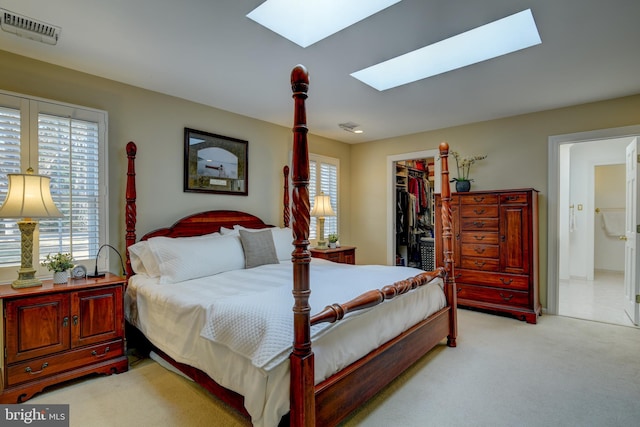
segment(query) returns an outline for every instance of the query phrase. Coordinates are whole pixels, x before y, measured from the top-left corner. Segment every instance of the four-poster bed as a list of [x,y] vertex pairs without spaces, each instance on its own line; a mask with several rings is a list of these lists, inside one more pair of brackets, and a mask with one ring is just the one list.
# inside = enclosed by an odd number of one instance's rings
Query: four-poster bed
[[[130,278],[126,306],[128,320],[148,338],[160,354],[181,371],[259,425],[275,425],[288,408],[290,424],[294,426],[335,425],[446,338],[448,346],[455,347],[457,334],[456,301],[453,274],[450,198],[446,142],[440,145],[442,168],[442,241],[445,267],[432,272],[423,272],[407,267],[342,265],[311,258],[309,250],[309,168],[305,103],[308,87],[308,75],[304,67],[296,66],[291,73],[294,107],[291,214],[289,210],[289,168],[285,167],[284,228],[272,227],[253,215],[235,211],[208,211],[183,218],[170,227],[152,231],[136,243],[135,143],[127,145],[128,165],[126,199],[127,243],[127,272]],[[287,348],[261,358],[262,347],[240,343],[238,336],[224,340],[236,330],[265,330],[258,339],[270,343],[280,331],[269,331],[282,326],[287,330]],[[264,309],[270,317],[239,328],[239,320],[247,317],[246,313],[236,314],[237,306],[250,307],[255,302],[255,312]],[[208,248],[188,256],[191,268],[213,276],[201,277],[176,265],[186,262],[181,256],[195,247]],[[347,294],[339,295],[328,285],[337,278],[348,279]],[[145,258],[153,251],[161,262],[156,278]],[[198,336],[187,342],[185,329],[174,329],[186,320],[186,329],[202,329]],[[171,301],[179,296],[185,301],[157,309],[151,301]],[[223,293],[222,302],[202,303],[206,296]],[[286,306],[287,320],[280,319],[281,312],[273,314],[282,303]],[[244,258],[240,267],[231,254],[237,251]],[[247,250],[259,239],[260,254]],[[335,353],[353,353],[343,360],[334,360]],[[214,291],[204,290],[214,279],[219,282]],[[266,252],[275,254],[276,261],[264,261]],[[230,295],[230,288],[238,287],[241,295]],[[258,267],[248,269],[250,262],[255,262]],[[345,297],[346,303],[332,303]],[[161,319],[158,326],[152,319]]]

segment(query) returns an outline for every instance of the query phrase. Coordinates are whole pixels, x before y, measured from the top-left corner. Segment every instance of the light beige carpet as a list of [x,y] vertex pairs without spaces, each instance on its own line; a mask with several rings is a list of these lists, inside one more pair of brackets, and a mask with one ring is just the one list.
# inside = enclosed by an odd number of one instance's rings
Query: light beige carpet
[[[555,316],[542,316],[536,326],[512,319],[459,309],[459,339],[457,348],[438,347],[345,422],[345,426],[588,426],[637,426],[640,419],[640,329],[611,325]],[[186,426],[246,426],[250,424],[196,385],[147,359],[133,365],[128,373],[103,377],[93,377],[52,389],[32,399],[32,403],[69,403],[71,427]]]

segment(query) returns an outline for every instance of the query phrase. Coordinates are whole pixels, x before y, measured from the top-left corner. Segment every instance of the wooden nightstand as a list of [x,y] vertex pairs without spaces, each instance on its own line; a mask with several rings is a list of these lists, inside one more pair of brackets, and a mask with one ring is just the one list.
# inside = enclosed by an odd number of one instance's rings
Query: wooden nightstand
[[355,264],[355,253],[356,247],[352,246],[343,246],[333,249],[323,249],[311,248],[310,250],[312,257],[324,259],[335,262],[349,264]]
[[42,286],[18,289],[13,289],[10,284],[0,285],[3,315],[0,319],[2,326],[2,344],[5,350],[0,354],[2,371],[0,403],[16,403],[25,401],[48,386],[92,373],[109,374],[128,371],[128,360],[125,354],[123,298],[126,279],[108,273],[103,278],[70,279],[66,284],[53,284],[51,280],[44,280]]

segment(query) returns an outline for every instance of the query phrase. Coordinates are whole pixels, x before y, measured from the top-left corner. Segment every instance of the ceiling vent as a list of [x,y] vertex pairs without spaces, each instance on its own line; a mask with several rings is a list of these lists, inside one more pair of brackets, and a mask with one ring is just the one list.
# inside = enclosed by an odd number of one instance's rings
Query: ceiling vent
[[33,40],[52,45],[56,45],[62,28],[29,18],[4,9],[0,9],[1,17],[0,24],[0,28],[5,31],[23,37]]

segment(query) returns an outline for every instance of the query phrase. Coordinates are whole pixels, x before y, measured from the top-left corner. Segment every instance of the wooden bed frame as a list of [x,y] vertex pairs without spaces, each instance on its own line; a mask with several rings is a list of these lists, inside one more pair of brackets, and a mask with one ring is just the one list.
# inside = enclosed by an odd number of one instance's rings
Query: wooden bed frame
[[[293,273],[293,306],[294,328],[293,349],[290,358],[290,408],[289,421],[291,426],[334,426],[372,397],[404,371],[446,338],[448,347],[456,347],[457,329],[456,298],[453,269],[449,176],[448,167],[448,144],[440,143],[440,156],[442,164],[442,222],[443,226],[442,241],[445,267],[368,292],[346,303],[333,304],[314,316],[308,303],[310,294],[309,265],[311,258],[309,250],[309,168],[305,103],[309,84],[308,73],[303,66],[297,65],[291,73],[294,107],[292,178],[292,225],[295,249],[292,253]],[[310,328],[317,323],[339,321],[346,313],[374,306],[423,285],[438,276],[443,278],[447,306],[334,375],[316,385],[314,379],[314,359]],[[178,221],[172,226],[147,233],[141,240],[157,236],[182,237],[206,234],[238,224],[250,228],[270,227],[254,215],[235,211],[208,211],[189,216]],[[127,146],[128,164],[126,195],[126,265],[128,277],[133,275],[128,248],[136,242],[136,214],[135,159],[137,152],[136,144],[130,141]],[[222,400],[248,417],[242,396],[219,385],[199,369],[176,362],[158,350],[161,356]],[[284,221],[286,227],[290,219],[288,179],[289,168],[285,166]]]

